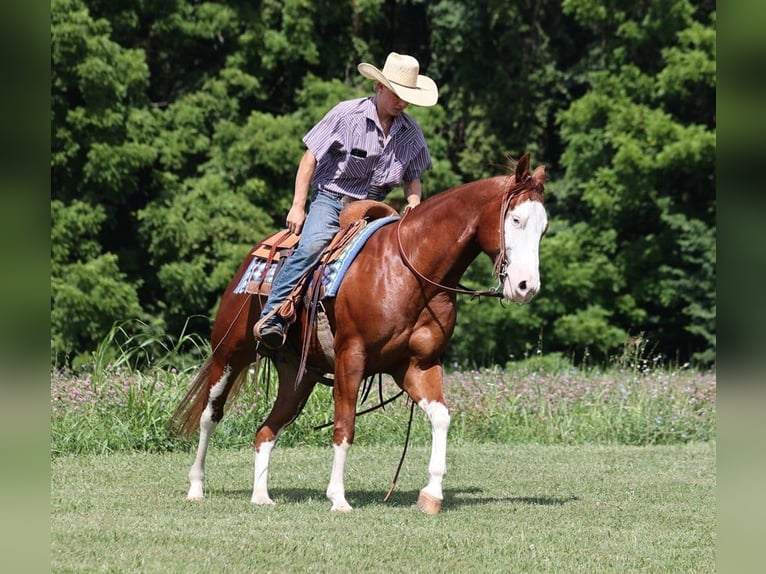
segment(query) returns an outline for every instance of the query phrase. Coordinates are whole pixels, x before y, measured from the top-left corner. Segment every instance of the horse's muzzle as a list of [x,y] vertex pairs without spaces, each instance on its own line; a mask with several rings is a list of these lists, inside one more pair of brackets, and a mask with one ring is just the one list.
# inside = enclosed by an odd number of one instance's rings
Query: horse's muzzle
[[518,278],[506,277],[503,286],[503,296],[509,300],[518,303],[525,303],[531,301],[539,291],[540,285],[539,279],[527,278]]

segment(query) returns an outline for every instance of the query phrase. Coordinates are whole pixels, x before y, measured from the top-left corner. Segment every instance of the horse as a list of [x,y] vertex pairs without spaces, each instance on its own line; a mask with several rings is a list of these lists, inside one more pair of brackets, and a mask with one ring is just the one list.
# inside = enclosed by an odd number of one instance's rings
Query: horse
[[[333,458],[327,493],[333,513],[353,510],[345,496],[344,467],[354,437],[357,398],[364,379],[386,373],[427,416],[433,431],[427,485],[420,490],[416,506],[429,515],[441,511],[450,413],[444,399],[442,356],[456,324],[456,294],[469,292],[458,283],[469,265],[483,252],[493,258],[499,283],[494,293],[505,300],[528,303],[540,289],[539,244],[549,224],[543,198],[545,167],[540,165],[530,174],[528,153],[504,174],[466,183],[431,196],[393,223],[381,227],[369,238],[352,263],[334,297],[322,301],[333,336],[330,352],[322,351],[315,338],[308,339],[300,333],[307,324],[307,308],[301,308],[288,332],[286,345],[275,352],[262,349],[252,333],[263,303],[262,297],[232,293],[246,269],[245,259],[222,296],[211,333],[211,353],[193,380],[171,419],[180,434],[189,437],[199,428],[197,453],[189,474],[188,500],[204,499],[205,459],[211,436],[224,414],[224,405],[234,389],[238,390],[250,366],[266,357],[276,368],[278,379],[277,395],[270,413],[254,435],[254,475],[251,502],[257,505],[273,505],[267,486],[270,454],[281,431],[298,417],[317,383],[333,386],[334,419],[332,436]],[[299,369],[299,356],[305,343],[306,368]]]

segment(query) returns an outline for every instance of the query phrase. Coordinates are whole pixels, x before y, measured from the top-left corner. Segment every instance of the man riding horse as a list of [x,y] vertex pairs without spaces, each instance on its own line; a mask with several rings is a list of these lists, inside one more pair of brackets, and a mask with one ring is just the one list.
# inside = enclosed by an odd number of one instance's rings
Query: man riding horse
[[[415,120],[403,112],[409,104],[431,106],[437,103],[438,89],[432,79],[419,74],[419,62],[413,57],[392,52],[388,56],[382,71],[368,63],[359,63],[358,70],[363,76],[374,80],[375,96],[341,102],[328,112],[302,139],[307,148],[300,162],[296,175],[293,202],[286,219],[287,228],[300,237],[297,247],[277,275],[254,331],[256,338],[269,348],[276,349],[284,344],[289,320],[294,319],[280,312],[280,306],[301,280],[317,263],[323,251],[338,231],[340,212],[348,203],[361,199],[383,200],[391,189],[403,183],[408,209],[419,205],[422,193],[420,177],[425,170],[431,167],[431,158],[422,130]],[[309,189],[312,190],[311,207],[307,216],[305,209]]]

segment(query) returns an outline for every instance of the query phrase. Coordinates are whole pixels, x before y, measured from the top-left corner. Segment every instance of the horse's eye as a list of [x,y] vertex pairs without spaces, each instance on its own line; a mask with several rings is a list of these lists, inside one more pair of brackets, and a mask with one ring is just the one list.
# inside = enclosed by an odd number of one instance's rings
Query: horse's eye
[[517,216],[512,216],[512,221],[513,225],[518,227],[521,225],[521,221],[519,217]]

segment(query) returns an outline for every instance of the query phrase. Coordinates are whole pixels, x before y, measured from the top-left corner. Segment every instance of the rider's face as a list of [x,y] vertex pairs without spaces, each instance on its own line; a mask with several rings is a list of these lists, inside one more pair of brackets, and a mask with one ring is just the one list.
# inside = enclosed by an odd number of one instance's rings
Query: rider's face
[[377,94],[378,104],[379,109],[389,116],[398,116],[408,105],[408,103],[400,98],[389,89],[381,84],[379,87]]

